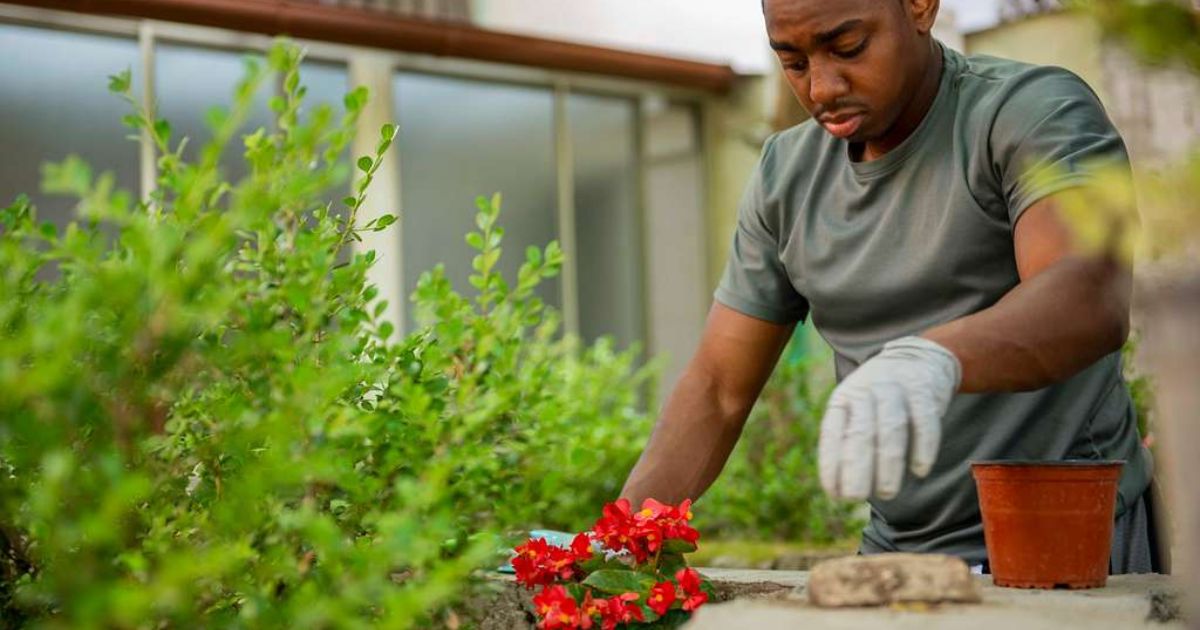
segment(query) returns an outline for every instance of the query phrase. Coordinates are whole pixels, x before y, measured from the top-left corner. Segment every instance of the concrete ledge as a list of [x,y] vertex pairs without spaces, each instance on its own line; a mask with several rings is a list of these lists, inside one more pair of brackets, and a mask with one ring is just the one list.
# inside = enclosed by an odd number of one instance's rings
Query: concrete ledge
[[1156,627],[1161,628],[1184,628],[1185,622],[1169,613],[1169,601],[1181,601],[1177,587],[1171,577],[1158,575],[1112,576],[1104,589],[1072,591],[1021,590],[995,587],[988,576],[978,578],[983,596],[981,604],[922,606],[828,610],[809,606],[804,590],[809,575],[805,572],[765,571],[734,571],[715,569],[700,569],[717,583],[769,582],[792,585],[795,589],[772,600],[738,600],[703,607],[686,628],[700,630],[737,627],[761,630],[803,628],[855,629],[881,627],[920,630],[954,629],[983,630],[998,629],[1040,630]]

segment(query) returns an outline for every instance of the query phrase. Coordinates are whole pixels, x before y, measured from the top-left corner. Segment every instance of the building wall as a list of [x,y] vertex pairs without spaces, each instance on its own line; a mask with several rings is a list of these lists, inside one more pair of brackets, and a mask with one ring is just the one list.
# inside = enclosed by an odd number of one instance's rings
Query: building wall
[[1102,53],[1100,28],[1095,22],[1073,13],[1057,12],[1035,16],[966,35],[965,39],[966,51],[971,54],[985,54],[1038,64],[1062,66],[1078,74],[1107,102],[1105,75]]
[[473,0],[472,21],[483,27],[713,62],[730,64],[741,74],[762,74],[768,70],[771,55],[767,45],[759,3],[753,0],[734,2],[726,0],[498,0]]
[[1200,138],[1200,80],[1182,69],[1147,67],[1136,62],[1129,53],[1112,43],[1105,41],[1099,25],[1086,15],[1068,12],[1059,12],[1034,16],[967,35],[966,44],[968,53],[993,55],[1039,64],[1057,65],[1073,71],[1090,84],[1100,97],[1114,123],[1123,134],[1136,168],[1149,168],[1182,155]]

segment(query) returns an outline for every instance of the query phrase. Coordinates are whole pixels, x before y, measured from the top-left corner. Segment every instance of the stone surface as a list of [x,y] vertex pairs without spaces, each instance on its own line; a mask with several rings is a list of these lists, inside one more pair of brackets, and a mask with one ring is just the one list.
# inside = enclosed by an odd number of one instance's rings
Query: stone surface
[[895,553],[864,556],[850,556],[822,562],[813,567],[807,590],[809,601],[816,606],[835,607],[880,606],[896,603],[935,603],[952,602],[971,603],[980,601],[980,593],[966,563],[958,558],[944,555]]
[[[904,630],[996,630],[1016,628],[1020,630],[1096,630],[1110,628],[1155,628],[1164,630],[1187,627],[1175,614],[1163,615],[1162,602],[1177,597],[1178,587],[1169,577],[1158,575],[1111,576],[1105,588],[1079,591],[1010,589],[993,586],[989,577],[973,577],[983,598],[980,604],[895,604],[889,607],[828,609],[815,607],[799,596],[781,600],[738,601],[708,605],[700,609],[692,622],[685,626],[688,630],[712,630],[730,628],[752,628],[756,630],[789,630],[797,628],[854,629],[883,627]],[[798,586],[797,595],[803,593],[808,580],[805,574],[772,575],[768,572],[742,572],[737,578],[769,579]],[[728,580],[727,572],[713,570],[707,573],[715,580]]]

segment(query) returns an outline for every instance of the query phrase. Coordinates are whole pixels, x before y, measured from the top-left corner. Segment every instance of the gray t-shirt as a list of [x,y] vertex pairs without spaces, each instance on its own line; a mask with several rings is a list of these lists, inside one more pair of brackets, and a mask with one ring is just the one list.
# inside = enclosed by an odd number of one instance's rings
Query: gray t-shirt
[[[1124,145],[1094,93],[1080,78],[1061,68],[1035,66],[984,56],[965,57],[943,46],[945,63],[938,93],[922,124],[899,146],[872,162],[851,162],[848,144],[810,121],[770,137],[743,199],[728,264],[714,298],[746,315],[778,323],[798,322],[807,316],[834,350],[840,379],[891,341],[989,308],[1019,283],[1012,229],[1023,210],[1044,197],[1089,180],[1089,166],[1096,158],[1128,162]],[[1135,413],[1123,378],[1120,355],[1113,353],[1062,383],[1032,392],[956,395],[943,422],[943,440],[933,472],[923,480],[908,474],[900,494],[890,501],[872,500],[871,518],[863,536],[864,551],[944,551],[977,562],[987,558],[970,461],[994,459],[1126,459],[1120,484],[1118,515],[1135,502],[1149,484],[1152,463],[1137,434]],[[1030,181],[1029,169],[1053,166],[1057,176]]]

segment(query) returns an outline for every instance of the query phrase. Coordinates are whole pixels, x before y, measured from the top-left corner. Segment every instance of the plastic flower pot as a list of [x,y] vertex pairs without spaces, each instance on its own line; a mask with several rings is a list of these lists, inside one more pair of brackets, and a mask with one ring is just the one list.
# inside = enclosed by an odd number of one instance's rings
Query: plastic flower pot
[[1015,588],[1076,589],[1104,587],[1108,574],[1118,480],[1123,465],[1122,461],[1063,461],[1057,462],[994,461],[971,463],[978,490],[990,567],[995,585]]

